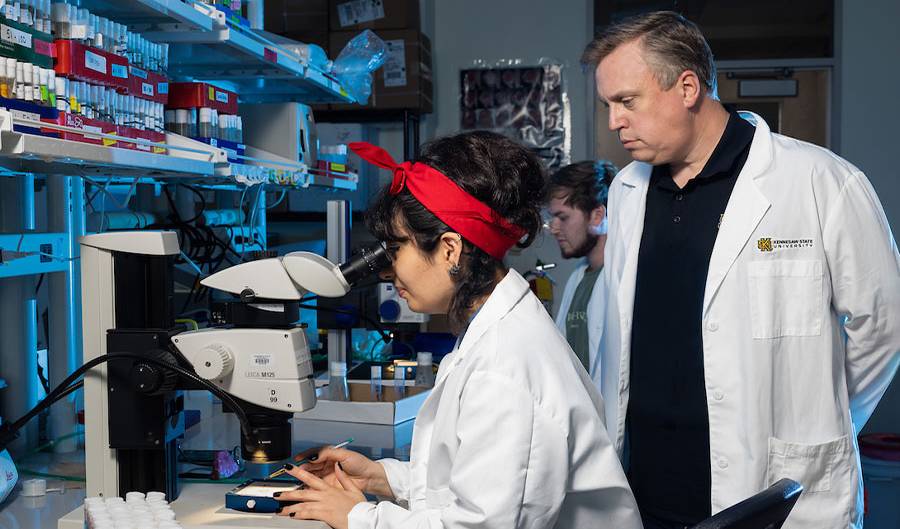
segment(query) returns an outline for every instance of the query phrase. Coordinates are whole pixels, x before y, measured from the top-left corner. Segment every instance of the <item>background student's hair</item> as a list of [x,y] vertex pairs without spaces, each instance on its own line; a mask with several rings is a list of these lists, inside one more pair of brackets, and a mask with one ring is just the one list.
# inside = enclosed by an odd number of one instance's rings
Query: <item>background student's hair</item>
[[557,198],[564,199],[564,203],[569,206],[580,210],[589,215],[596,208],[602,205],[606,207],[610,184],[618,171],[615,165],[610,162],[604,160],[600,161],[581,161],[566,166],[551,175],[548,181],[547,192],[547,198]]

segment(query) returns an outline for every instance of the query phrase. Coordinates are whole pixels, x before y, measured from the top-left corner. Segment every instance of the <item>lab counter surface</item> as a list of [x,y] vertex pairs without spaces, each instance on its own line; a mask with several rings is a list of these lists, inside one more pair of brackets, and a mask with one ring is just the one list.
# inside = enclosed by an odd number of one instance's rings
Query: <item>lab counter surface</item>
[[[297,453],[312,447],[337,443],[348,438],[355,439],[349,448],[375,459],[390,457],[408,461],[414,420],[394,425],[387,425],[301,419],[294,418],[293,423],[293,452]],[[182,494],[172,505],[178,521],[187,529],[203,529],[252,527],[259,529],[284,527],[301,528],[326,526],[310,522],[308,526],[292,519],[286,519],[264,514],[251,515],[224,509],[225,493],[235,487],[234,483],[225,484],[182,482]],[[0,507],[0,529],[65,529],[84,528],[81,506],[85,497],[83,483],[68,482],[65,493],[51,492],[44,497],[28,498],[21,496],[21,481],[35,477],[23,474],[15,491]],[[201,421],[186,432],[183,448],[195,450],[223,449],[230,450],[239,444],[239,426],[234,414],[221,412],[221,404],[204,392],[186,392],[185,408],[201,410]],[[67,454],[37,454],[18,465],[22,468],[55,474],[84,475],[83,451]],[[266,465],[248,464],[240,480],[263,478],[282,465],[274,463]],[[56,488],[60,483],[48,477],[48,487]]]
[[[234,485],[188,483],[184,485],[178,499],[170,505],[176,515],[176,520],[186,529],[265,529],[274,528],[313,529],[326,529],[331,527],[321,522],[307,521],[269,514],[261,514],[245,513],[224,508],[224,496]],[[80,508],[59,520],[58,529],[84,529],[84,511]]]

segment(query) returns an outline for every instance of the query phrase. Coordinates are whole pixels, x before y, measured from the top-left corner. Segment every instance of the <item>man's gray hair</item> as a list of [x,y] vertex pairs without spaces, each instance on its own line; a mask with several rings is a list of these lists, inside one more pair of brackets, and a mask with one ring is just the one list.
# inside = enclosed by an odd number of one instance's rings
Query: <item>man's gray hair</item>
[[591,42],[586,48],[582,56],[582,64],[596,66],[619,46],[639,39],[644,51],[644,58],[661,87],[666,90],[670,89],[684,71],[689,70],[695,73],[709,95],[715,97],[716,87],[716,69],[711,49],[697,25],[675,12],[669,11],[658,11],[632,17],[611,25]]

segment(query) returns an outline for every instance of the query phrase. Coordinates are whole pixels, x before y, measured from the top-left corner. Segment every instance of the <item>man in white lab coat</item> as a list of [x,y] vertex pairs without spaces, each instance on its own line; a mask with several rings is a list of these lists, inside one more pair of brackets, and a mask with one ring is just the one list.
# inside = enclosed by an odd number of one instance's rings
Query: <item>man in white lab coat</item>
[[600,348],[606,305],[606,296],[602,272],[607,229],[606,205],[609,187],[617,170],[610,162],[583,161],[563,167],[550,177],[547,190],[550,233],[556,238],[564,258],[579,258],[581,261],[566,283],[556,320],[557,325],[599,390],[600,386]]
[[617,175],[609,195],[609,231],[605,259],[609,292],[602,386],[608,428],[624,463],[647,529],[684,527],[756,493],[784,476],[799,481],[805,488],[785,528],[845,529],[862,527],[863,499],[856,438],[892,379],[900,362],[900,257],[878,198],[865,176],[856,167],[825,149],[776,134],[757,115],[729,113],[716,99],[713,55],[698,28],[675,13],[659,11],[616,24],[587,46],[583,60],[595,66],[598,96],[609,108],[609,125],[635,160]]

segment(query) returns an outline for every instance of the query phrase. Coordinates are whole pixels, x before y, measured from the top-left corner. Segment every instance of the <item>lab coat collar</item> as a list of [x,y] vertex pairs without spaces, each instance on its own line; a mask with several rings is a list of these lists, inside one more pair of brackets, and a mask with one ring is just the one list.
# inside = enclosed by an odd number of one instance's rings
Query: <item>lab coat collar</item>
[[[423,486],[418,489],[424,491],[424,472],[422,466],[428,459],[426,455],[430,445],[430,438],[437,409],[436,403],[439,402],[450,374],[461,364],[469,350],[492,325],[509,312],[528,291],[530,286],[519,273],[511,269],[505,278],[498,283],[486,302],[473,318],[465,334],[452,352],[444,357],[440,365],[435,384],[419,411],[413,436],[413,451],[417,452],[410,459],[419,462],[420,467],[414,468],[415,480]],[[425,501],[422,497],[418,501]]]
[[[724,214],[711,258],[704,298],[703,312],[704,318],[709,306],[724,278],[771,204],[757,185],[769,174],[773,159],[772,131],[761,117],[751,112],[739,111],[740,116],[756,126],[747,160],[739,174]],[[624,186],[637,189],[644,195],[652,173],[652,166],[642,162],[632,162],[617,175]],[[625,268],[634,272],[643,229],[635,229],[631,231],[630,250]],[[638,207],[639,228],[643,225],[645,200],[642,200]],[[623,285],[629,283],[623,278]]]
[[718,289],[724,280],[726,275],[770,207],[771,203],[758,186],[759,182],[770,173],[769,169],[773,162],[773,148],[771,131],[763,119],[754,113],[741,112],[742,116],[756,126],[753,141],[745,164],[736,182],[721,222],[711,257],[704,296],[703,313],[704,318]]
[[633,161],[624,168],[616,177],[625,185],[629,187],[639,187],[648,183],[652,172],[653,166],[643,162]]
[[[772,151],[773,147],[771,137],[771,131],[766,123],[761,117],[754,113],[746,111],[738,111],[739,116],[753,124],[756,128],[748,157],[741,174],[746,174],[755,179],[766,174],[766,170],[771,165],[773,157]],[[643,162],[633,161],[624,168],[616,177],[625,185],[631,187],[639,187],[648,183],[654,166]]]
[[515,270],[510,269],[507,275],[497,284],[485,303],[475,315],[453,352],[448,355],[442,360],[435,386],[432,390],[432,395],[437,393],[450,371],[464,359],[467,353],[491,325],[507,314],[522,298],[530,289],[528,282]]
[[471,349],[472,345],[477,342],[487,329],[512,310],[515,306],[530,289],[530,285],[517,271],[510,269],[506,276],[496,286],[484,304],[470,323],[469,327],[459,346],[457,353],[460,357],[464,356],[464,351]]

